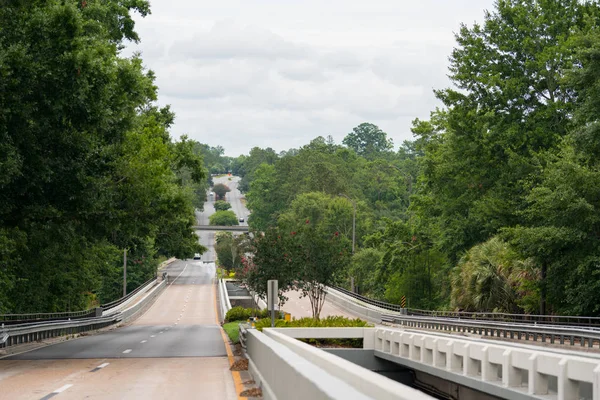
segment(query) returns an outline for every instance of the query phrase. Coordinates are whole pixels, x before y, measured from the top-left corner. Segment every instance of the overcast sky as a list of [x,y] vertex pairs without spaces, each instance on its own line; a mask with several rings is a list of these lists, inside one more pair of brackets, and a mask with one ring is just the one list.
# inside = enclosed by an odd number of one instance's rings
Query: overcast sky
[[383,129],[393,139],[396,149],[404,140],[412,139],[410,128],[413,118],[428,118],[430,111],[441,104],[434,97],[432,90],[450,86],[447,77],[448,57],[455,43],[453,34],[462,22],[469,24],[483,21],[484,9],[493,9],[493,0],[176,0],[151,0],[152,15],[136,19],[141,41],[139,45],[129,45],[125,54],[140,50],[146,66],[156,72],[160,105],[170,104],[177,117],[172,133],[175,139],[186,133],[191,138],[213,146],[222,145],[230,156],[246,155],[253,146],[271,147],[278,151],[300,147],[316,137],[331,135],[338,144],[352,128],[363,122],[371,122]]

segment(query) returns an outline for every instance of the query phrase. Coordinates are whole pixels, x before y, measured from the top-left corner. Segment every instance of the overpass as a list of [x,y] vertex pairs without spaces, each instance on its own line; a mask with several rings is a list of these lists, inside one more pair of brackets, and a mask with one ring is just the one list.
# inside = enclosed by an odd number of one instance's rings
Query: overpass
[[242,232],[248,232],[250,227],[246,226],[226,226],[206,225],[196,225],[191,228],[195,230],[208,231],[221,231]]
[[[241,337],[246,346],[252,375],[270,398],[289,398],[284,377],[296,374],[302,375],[294,389],[309,398],[325,395],[329,398],[344,399],[343,393],[329,393],[320,380],[336,381],[340,388],[352,388],[368,398],[380,399],[429,398],[422,393],[410,392],[406,386],[398,385],[410,370],[413,385],[441,397],[463,399],[519,399],[600,400],[600,354],[576,351],[580,347],[596,350],[600,348],[600,331],[594,327],[545,325],[538,323],[506,322],[407,315],[407,309],[389,310],[398,306],[380,303],[329,287],[327,299],[339,307],[374,323],[374,328],[267,328],[261,332],[241,326]],[[333,349],[319,350],[295,339],[316,339],[320,338],[358,338],[363,340],[363,349]],[[380,380],[381,374],[396,378],[398,386],[394,386],[389,379]],[[308,371],[297,368],[295,364],[310,364]]]

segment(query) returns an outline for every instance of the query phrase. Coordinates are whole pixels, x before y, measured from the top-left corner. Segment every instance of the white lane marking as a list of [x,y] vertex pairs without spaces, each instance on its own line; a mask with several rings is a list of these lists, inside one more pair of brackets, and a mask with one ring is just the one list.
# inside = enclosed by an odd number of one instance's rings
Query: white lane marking
[[100,369],[105,367],[109,365],[109,363],[104,363],[102,364],[97,367],[96,368]]
[[67,384],[58,389],[51,393],[57,393],[57,394],[62,392],[73,386],[73,384]]
[[163,332],[164,331],[160,331],[159,334],[162,334]]
[[181,272],[175,279],[171,284],[173,284],[183,273],[186,269],[188,265],[187,262],[184,268]]
[[152,335],[149,337],[153,338],[157,335]]
[[146,343],[147,341],[148,340],[143,340],[139,343]]
[[125,354],[130,353],[132,350],[133,349],[128,349],[122,352]]

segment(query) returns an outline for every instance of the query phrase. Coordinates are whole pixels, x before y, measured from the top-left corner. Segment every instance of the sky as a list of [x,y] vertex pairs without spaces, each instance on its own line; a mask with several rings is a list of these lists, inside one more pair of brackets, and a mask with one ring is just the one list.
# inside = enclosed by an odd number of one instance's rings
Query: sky
[[494,0],[179,0],[151,0],[151,14],[144,18],[136,16],[136,30],[142,39],[139,44],[130,43],[122,55],[140,51],[146,67],[154,71],[159,92],[159,106],[170,104],[177,117],[171,133],[175,140],[185,133],[189,138],[214,146],[221,145],[229,156],[247,155],[252,147],[270,147],[278,151],[301,147],[318,136],[332,136],[337,144],[361,122],[375,123],[393,140],[396,149],[405,140],[412,140],[411,123],[415,118],[428,119],[430,112],[441,105],[432,90],[449,87],[448,58],[455,44],[454,35],[462,23],[483,22],[484,10],[493,10]]

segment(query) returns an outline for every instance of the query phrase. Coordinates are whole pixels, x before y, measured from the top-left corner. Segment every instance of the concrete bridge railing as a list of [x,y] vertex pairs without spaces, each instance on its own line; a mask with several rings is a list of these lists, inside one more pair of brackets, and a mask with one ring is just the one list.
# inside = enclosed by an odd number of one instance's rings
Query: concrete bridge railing
[[365,348],[373,348],[374,328],[267,328],[262,332],[252,329],[247,330],[246,338],[247,352],[249,359],[249,370],[256,382],[260,384],[265,399],[339,399],[432,400],[430,396],[359,366],[351,362],[297,340],[292,337],[328,338],[362,338]]
[[451,381],[504,399],[519,399],[556,398],[560,400],[578,400],[582,398],[600,400],[600,359],[506,345],[482,342],[445,336],[445,337],[395,329],[375,328],[375,356],[389,360],[413,369]]

